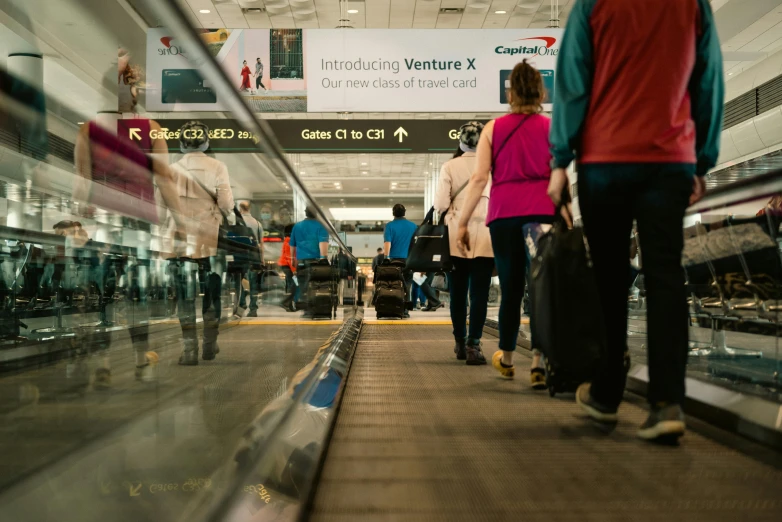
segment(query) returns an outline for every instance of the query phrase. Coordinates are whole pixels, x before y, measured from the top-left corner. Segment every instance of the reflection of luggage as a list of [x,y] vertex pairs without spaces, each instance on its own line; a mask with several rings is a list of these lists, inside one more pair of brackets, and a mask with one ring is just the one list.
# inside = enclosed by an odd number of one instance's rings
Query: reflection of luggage
[[535,330],[533,340],[546,356],[547,383],[550,394],[574,391],[578,385],[591,379],[594,375],[603,350],[604,338],[602,313],[592,267],[589,261],[582,228],[569,230],[559,222],[551,231],[540,237],[536,256],[532,261],[530,275],[531,303]]
[[331,318],[335,300],[335,290],[333,270],[327,259],[320,262],[308,266],[309,278],[307,289],[307,305],[310,312],[314,318]]
[[384,317],[389,318],[403,318],[406,306],[406,294],[403,273],[404,263],[385,260],[378,268],[375,277],[375,293],[374,302],[376,313],[378,318]]

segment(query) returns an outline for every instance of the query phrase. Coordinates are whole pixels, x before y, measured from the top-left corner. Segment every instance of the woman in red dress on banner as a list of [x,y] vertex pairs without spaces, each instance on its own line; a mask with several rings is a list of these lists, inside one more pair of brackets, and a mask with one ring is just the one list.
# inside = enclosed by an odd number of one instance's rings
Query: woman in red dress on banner
[[239,90],[242,91],[249,91],[253,94],[250,81],[251,71],[247,64],[246,59],[243,63],[243,67],[240,73],[242,77],[242,83]]

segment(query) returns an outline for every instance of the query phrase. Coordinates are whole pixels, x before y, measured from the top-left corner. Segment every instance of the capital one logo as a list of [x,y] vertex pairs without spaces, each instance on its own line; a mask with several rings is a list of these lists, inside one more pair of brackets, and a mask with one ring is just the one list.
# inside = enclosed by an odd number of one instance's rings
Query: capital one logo
[[158,48],[158,54],[161,56],[168,56],[184,54],[184,50],[180,47],[172,43],[175,37],[169,36],[165,36],[159,39],[164,47],[162,48]]
[[558,56],[559,48],[553,48],[557,41],[557,37],[547,36],[540,36],[520,39],[516,41],[532,41],[543,42],[543,44],[531,45],[522,44],[511,47],[501,46],[495,48],[495,54],[518,55],[526,55],[530,57],[539,56]]

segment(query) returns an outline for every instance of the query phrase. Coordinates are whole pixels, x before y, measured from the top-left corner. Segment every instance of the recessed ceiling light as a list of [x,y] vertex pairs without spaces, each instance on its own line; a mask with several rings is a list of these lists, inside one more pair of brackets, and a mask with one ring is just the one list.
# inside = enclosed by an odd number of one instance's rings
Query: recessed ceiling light
[[202,9],[198,11],[202,14],[207,14],[211,13],[211,11],[207,9]]
[[730,76],[734,74],[731,72],[727,74]]
[[301,171],[303,172],[300,172],[300,175],[305,175],[305,172]]
[[356,9],[350,9],[346,12],[348,12],[348,14],[356,14],[360,12]]
[[361,166],[365,166],[368,164],[364,162],[363,163],[362,161]]
[[502,10],[495,11],[495,14],[502,15],[502,14],[506,14],[507,12],[503,10]]

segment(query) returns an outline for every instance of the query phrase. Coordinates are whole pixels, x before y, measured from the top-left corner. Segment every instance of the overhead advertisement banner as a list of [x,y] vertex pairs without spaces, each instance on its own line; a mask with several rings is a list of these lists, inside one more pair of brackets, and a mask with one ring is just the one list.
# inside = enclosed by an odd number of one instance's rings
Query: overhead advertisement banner
[[[202,37],[239,92],[255,112],[501,112],[507,109],[506,94],[510,72],[516,64],[524,59],[541,71],[550,100],[554,85],[555,67],[562,33],[561,29],[518,29],[482,30],[412,29],[408,30],[356,29],[205,29]],[[146,109],[150,111],[219,111],[228,109],[225,102],[188,62],[186,49],[164,29],[150,29],[147,34],[146,76],[134,86],[146,92]]]
[[525,59],[542,72],[549,91],[553,90],[554,71],[562,33],[561,29],[448,30],[444,29],[426,30],[313,30],[308,32],[307,53],[308,88],[308,112],[502,112],[508,108],[505,97],[506,81],[515,64]]
[[[303,29],[211,29],[202,31],[201,36],[228,77],[255,112],[306,112],[306,37]],[[187,48],[165,29],[149,29],[147,33],[147,57],[145,85],[147,111],[227,111],[227,105],[192,66],[187,57]]]

